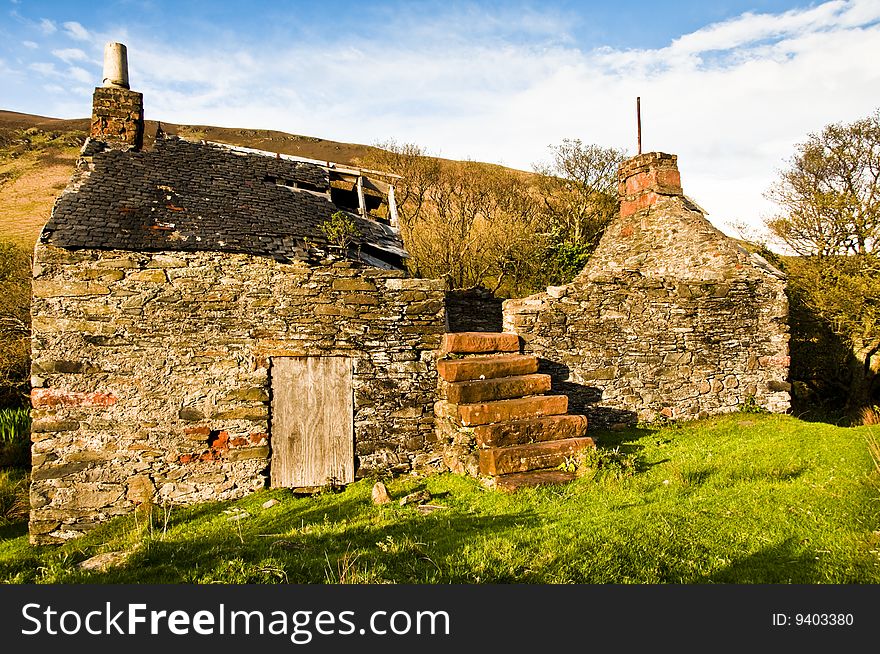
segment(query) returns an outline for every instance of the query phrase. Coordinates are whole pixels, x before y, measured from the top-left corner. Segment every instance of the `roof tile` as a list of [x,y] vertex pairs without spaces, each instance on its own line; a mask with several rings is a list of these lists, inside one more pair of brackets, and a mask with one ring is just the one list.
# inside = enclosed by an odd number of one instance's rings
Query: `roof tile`
[[[325,249],[329,243],[320,226],[340,209],[324,194],[330,187],[328,171],[318,165],[234,151],[210,144],[189,142],[173,136],[158,139],[153,150],[140,152],[105,149],[99,142],[87,141],[82,152],[83,158],[69,188],[58,198],[52,216],[42,232],[41,241],[61,247],[129,250],[220,251],[298,260],[307,249],[307,242]],[[353,239],[350,256],[381,267],[400,267],[406,254],[397,230],[378,222],[349,213],[361,234]]]

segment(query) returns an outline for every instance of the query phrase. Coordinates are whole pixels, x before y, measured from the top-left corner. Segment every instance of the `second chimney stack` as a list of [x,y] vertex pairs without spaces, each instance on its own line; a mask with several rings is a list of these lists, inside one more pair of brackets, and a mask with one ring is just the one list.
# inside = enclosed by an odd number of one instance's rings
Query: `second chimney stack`
[[628,160],[621,165],[618,173],[620,205],[620,214],[624,217],[649,208],[664,196],[683,196],[679,171],[677,165],[677,156],[659,152],[652,152],[636,156]]

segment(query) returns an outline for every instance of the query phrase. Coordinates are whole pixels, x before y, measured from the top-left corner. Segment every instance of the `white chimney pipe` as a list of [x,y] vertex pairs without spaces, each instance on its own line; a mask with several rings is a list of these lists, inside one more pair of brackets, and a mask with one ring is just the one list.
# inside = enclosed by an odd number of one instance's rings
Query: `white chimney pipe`
[[105,87],[129,89],[129,80],[127,58],[127,49],[125,45],[120,43],[108,42],[105,46],[104,52],[103,71],[103,86]]

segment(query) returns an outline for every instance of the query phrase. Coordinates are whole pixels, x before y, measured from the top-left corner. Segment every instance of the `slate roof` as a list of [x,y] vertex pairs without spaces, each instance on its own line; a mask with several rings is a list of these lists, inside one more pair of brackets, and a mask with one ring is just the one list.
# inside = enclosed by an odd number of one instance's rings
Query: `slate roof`
[[[100,141],[87,141],[74,179],[59,199],[41,235],[42,242],[66,248],[117,249],[136,251],[218,251],[265,256],[284,261],[309,258],[309,244],[325,249],[328,243],[320,225],[340,209],[329,198],[329,171],[318,165],[232,150],[212,144],[190,142],[170,136],[157,139],[153,150],[136,152],[109,149]],[[350,214],[360,234],[354,239],[348,255],[380,268],[400,267],[406,254],[397,230],[379,222]]]

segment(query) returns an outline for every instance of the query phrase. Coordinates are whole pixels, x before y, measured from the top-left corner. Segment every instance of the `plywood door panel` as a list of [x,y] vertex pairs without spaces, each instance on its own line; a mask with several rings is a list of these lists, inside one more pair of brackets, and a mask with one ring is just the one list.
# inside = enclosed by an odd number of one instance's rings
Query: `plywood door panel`
[[271,472],[272,487],[312,487],[335,483],[351,483],[354,479],[352,368],[350,359],[343,357],[277,357],[272,359]]

